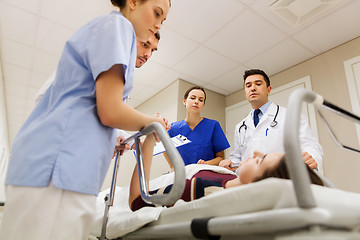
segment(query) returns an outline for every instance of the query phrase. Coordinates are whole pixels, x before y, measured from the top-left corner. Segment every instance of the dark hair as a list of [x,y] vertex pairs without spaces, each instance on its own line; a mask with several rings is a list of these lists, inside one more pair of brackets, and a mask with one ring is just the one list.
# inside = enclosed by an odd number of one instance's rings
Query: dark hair
[[156,39],[160,40],[160,32],[158,31],[154,34],[156,38]]
[[249,69],[251,70],[246,70],[243,77],[244,83],[246,79],[246,78],[252,75],[261,75],[263,76],[266,83],[266,86],[269,87],[270,85],[270,80],[268,76],[263,70],[257,69]]
[[184,99],[187,99],[189,94],[192,90],[197,89],[203,91],[205,97],[204,99],[204,103],[205,105],[206,97],[206,93],[204,89],[205,88],[203,88],[199,86],[195,86],[190,88],[185,92],[184,97]]
[[[290,175],[287,168],[286,159],[284,155],[280,160],[279,164],[276,166],[272,168],[265,170],[263,174],[255,179],[254,182],[255,182],[268,178],[272,177],[286,179],[290,179]],[[323,186],[325,185],[317,174],[305,163],[304,162],[305,165],[312,184]]]
[[121,8],[125,7],[126,5],[127,0],[111,0],[111,2],[113,5],[113,6]]
[[[111,2],[115,7],[119,7],[120,9],[124,7],[126,7],[126,2],[129,0],[111,0]],[[148,0],[146,0],[141,0],[141,2],[144,2]],[[170,5],[171,7],[171,0],[169,0]]]

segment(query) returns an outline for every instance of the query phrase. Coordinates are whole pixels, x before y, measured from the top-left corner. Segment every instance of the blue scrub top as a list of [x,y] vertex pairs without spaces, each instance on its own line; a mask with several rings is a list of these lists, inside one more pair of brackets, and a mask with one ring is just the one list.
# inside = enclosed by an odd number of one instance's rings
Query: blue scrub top
[[100,190],[111,160],[116,138],[116,131],[112,128],[102,125],[97,113],[96,100],[95,82],[100,73],[106,71],[116,64],[123,65],[125,72],[125,81],[123,99],[127,96],[132,88],[136,57],[136,37],[132,25],[120,12],[114,11],[108,15],[96,18],[78,30],[66,43],[58,66],[55,80],[19,131],[13,143],[7,176],[6,184],[22,186],[47,187],[51,179],[56,187],[67,190],[89,194],[97,195]]
[[170,137],[173,137],[180,134],[188,138],[192,142],[187,144],[186,144],[179,147],[178,150],[185,164],[185,165],[197,163],[199,159],[205,160],[210,160],[215,158],[217,153],[222,151],[230,147],[226,137],[218,121],[210,119],[205,118],[192,130],[186,122],[187,121],[183,120],[178,122],[171,123],[171,128],[168,132]]

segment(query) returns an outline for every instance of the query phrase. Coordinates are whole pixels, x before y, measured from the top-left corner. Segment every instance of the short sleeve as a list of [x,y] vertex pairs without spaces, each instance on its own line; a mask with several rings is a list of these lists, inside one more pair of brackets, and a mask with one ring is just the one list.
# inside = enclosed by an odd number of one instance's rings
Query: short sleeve
[[131,55],[131,51],[133,47],[133,36],[134,34],[132,26],[129,26],[129,24],[119,17],[115,18],[115,17],[109,19],[103,27],[99,28],[96,32],[92,37],[90,42],[88,45],[89,65],[94,78],[95,80],[100,73],[107,70],[116,64],[122,64],[124,67],[124,71],[129,66]]
[[214,124],[214,129],[212,138],[213,148],[215,153],[217,153],[226,149],[230,147],[230,145],[219,123],[220,122],[216,122],[215,126]]
[[175,127],[173,122],[171,125],[171,127],[168,131],[168,133],[170,137],[174,137],[175,136],[174,133],[174,129]]
[[120,14],[116,14],[112,13],[111,15],[105,16],[93,23],[91,22],[76,34],[69,42],[82,59],[86,67],[91,73],[95,81],[101,72],[106,71],[116,64],[120,64],[124,66],[125,71],[129,66],[131,59],[131,55],[134,50],[136,50],[136,39],[133,27],[129,21]]

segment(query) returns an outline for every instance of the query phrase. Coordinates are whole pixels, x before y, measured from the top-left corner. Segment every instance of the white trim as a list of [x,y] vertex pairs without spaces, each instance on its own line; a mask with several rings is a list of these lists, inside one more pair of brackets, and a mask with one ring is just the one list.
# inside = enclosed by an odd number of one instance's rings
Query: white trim
[[[347,81],[350,98],[353,113],[360,115],[360,96],[358,91],[358,87],[360,83],[360,78],[358,81],[355,77],[353,66],[354,64],[359,63],[360,63],[360,56],[358,56],[351,59],[344,61],[344,65],[346,78]],[[356,131],[358,139],[359,145],[360,143],[360,127],[357,123],[356,126]]]
[[[272,90],[272,93],[276,93],[295,86],[303,84],[305,89],[312,91],[311,82],[310,76],[306,76],[302,78],[289,83],[279,87]],[[315,109],[313,105],[314,104],[308,104],[307,108],[308,112],[309,122],[310,127],[313,133],[313,135],[318,141],[318,132],[315,113]],[[225,108],[226,116],[226,122],[227,124],[228,112],[228,111],[232,110],[238,107],[248,104],[248,103],[247,99],[238,103],[232,105]],[[227,128],[227,125],[226,128],[226,132],[229,132]]]

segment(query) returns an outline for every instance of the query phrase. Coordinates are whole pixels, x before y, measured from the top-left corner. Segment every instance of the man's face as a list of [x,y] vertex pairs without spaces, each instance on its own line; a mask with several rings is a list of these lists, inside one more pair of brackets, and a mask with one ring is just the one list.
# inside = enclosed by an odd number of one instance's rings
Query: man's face
[[137,51],[136,68],[140,68],[143,64],[145,64],[150,57],[151,57],[153,52],[158,50],[157,49],[159,40],[154,35],[146,42],[142,42],[138,40],[137,43]]
[[268,95],[270,94],[271,90],[271,86],[267,87],[263,76],[261,75],[256,74],[254,75],[249,76],[245,79],[244,86],[246,98],[255,110],[259,108],[268,101]]

